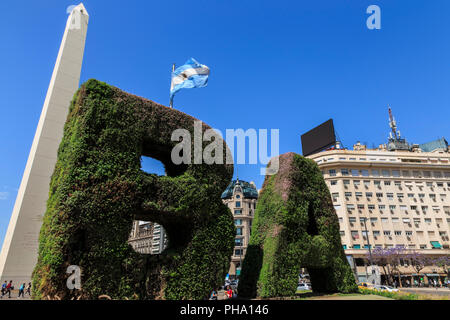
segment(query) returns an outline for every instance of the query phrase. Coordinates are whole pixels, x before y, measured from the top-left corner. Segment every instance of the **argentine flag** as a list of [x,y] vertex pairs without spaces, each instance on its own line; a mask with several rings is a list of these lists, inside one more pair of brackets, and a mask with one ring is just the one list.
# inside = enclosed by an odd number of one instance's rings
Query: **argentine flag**
[[184,88],[198,88],[207,86],[208,78],[210,70],[207,66],[199,63],[194,59],[190,58],[186,63],[178,68],[172,72],[171,86],[170,91],[170,102],[172,105],[173,98],[176,92]]

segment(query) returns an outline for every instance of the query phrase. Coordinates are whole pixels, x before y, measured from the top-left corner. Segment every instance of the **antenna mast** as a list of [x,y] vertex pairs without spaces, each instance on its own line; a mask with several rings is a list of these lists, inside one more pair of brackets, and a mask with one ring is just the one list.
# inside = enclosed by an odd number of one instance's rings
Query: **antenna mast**
[[397,134],[397,129],[396,122],[392,114],[391,108],[389,107],[388,106],[389,116],[389,124],[392,130],[393,135],[393,139],[397,140],[398,139],[400,138],[399,134]]

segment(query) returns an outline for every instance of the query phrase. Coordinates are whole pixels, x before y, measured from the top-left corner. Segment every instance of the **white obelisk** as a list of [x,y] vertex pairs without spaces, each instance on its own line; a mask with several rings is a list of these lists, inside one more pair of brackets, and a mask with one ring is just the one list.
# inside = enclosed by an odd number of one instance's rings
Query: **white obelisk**
[[70,103],[76,91],[79,87],[79,83],[89,16],[82,3],[73,7],[69,16],[41,114],[11,217],[0,255],[0,282],[12,280],[16,288],[22,283],[28,283],[31,279],[32,272],[37,261],[38,249],[38,239],[44,213],[49,192],[49,184],[57,159],[57,151],[63,135],[63,129],[68,113]]

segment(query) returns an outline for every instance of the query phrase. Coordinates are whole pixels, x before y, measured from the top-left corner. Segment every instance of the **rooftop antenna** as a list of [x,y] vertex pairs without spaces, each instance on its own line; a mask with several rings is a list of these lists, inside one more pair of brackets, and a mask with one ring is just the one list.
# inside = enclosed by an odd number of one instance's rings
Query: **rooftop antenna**
[[390,137],[396,140],[400,138],[400,133],[398,132],[397,134],[397,127],[396,122],[392,114],[392,111],[390,107],[388,105],[389,117],[389,124],[391,128],[393,134],[394,135]]

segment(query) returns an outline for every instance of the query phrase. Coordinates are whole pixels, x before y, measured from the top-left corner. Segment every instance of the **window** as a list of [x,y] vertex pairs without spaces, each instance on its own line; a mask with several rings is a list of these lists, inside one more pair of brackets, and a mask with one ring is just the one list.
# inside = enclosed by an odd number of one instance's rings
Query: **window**
[[362,197],[362,192],[355,192],[355,196],[358,197]]
[[388,199],[389,200],[393,200],[393,193],[388,193],[386,194]]
[[361,170],[362,177],[363,176],[369,176],[369,174],[368,170]]
[[442,173],[439,171],[435,171],[434,173],[434,177],[437,178],[442,178]]
[[402,193],[397,193],[397,197],[400,199],[403,199],[404,198],[404,194]]
[[399,223],[399,218],[392,218],[392,223]]
[[355,207],[354,204],[347,204],[347,208],[348,210],[352,210],[356,208]]
[[382,181],[376,180],[374,182],[375,187],[376,186],[380,186],[381,182]]
[[329,175],[332,176],[336,176],[336,170],[334,169],[330,169],[329,171]]
[[369,210],[374,210],[375,209],[375,205],[371,204],[369,204],[368,207]]
[[364,183],[365,187],[369,187],[370,185],[370,180],[364,180]]
[[240,201],[236,201],[235,206],[236,207],[238,208],[241,207],[241,202]]
[[387,236],[388,236],[392,233],[390,231],[386,230],[382,232],[384,233],[383,234]]
[[349,185],[350,184],[350,180],[343,180],[343,184],[345,185]]
[[425,194],[421,193],[418,194],[419,198],[424,198],[425,196]]
[[384,223],[388,223],[388,218],[381,218],[381,222]]
[[407,211],[407,206],[405,205],[400,205],[400,210],[403,211]]
[[339,197],[339,193],[337,192],[333,193],[332,194],[332,198],[338,198]]
[[344,176],[348,176],[349,174],[348,169],[341,169],[341,175]]
[[243,255],[243,249],[235,249],[234,254],[235,252],[235,256],[239,256]]
[[394,185],[398,187],[401,187],[401,182],[399,181],[394,181]]
[[371,197],[373,196],[373,193],[371,192],[366,192],[366,197],[370,198]]
[[240,209],[235,209],[234,212],[235,215],[241,215],[242,214],[242,210]]
[[429,171],[423,171],[424,178],[425,177],[431,177],[431,172]]
[[352,196],[352,192],[345,192],[345,197],[351,197]]
[[391,210],[395,210],[396,209],[396,205],[389,205],[389,209]]
[[392,170],[392,176],[397,177],[401,176],[400,175],[400,171],[398,170]]
[[236,195],[236,198],[239,199],[240,197],[240,195]]
[[391,182],[389,181],[384,181],[384,185],[386,186],[390,186],[391,184]]
[[236,238],[235,241],[235,246],[239,247],[242,246],[243,246],[243,238]]
[[411,210],[417,210],[417,206],[413,205],[410,206]]
[[364,207],[364,204],[357,204],[357,208],[360,209],[364,209],[365,205]]
[[385,210],[385,205],[378,205],[378,209],[381,210]]
[[360,180],[354,180],[353,183],[355,187],[359,186],[360,184]]
[[394,231],[394,233],[396,236],[400,236],[402,233],[402,231]]
[[385,177],[389,177],[390,175],[389,170],[382,170],[382,176]]
[[242,219],[235,219],[235,224],[236,226],[241,225],[242,225]]
[[373,236],[375,236],[375,237],[380,235],[380,231],[373,231]]
[[243,235],[243,227],[239,227],[237,228],[236,229],[236,235]]
[[378,198],[382,198],[383,197],[383,193],[376,193],[376,197]]
[[340,231],[340,236],[345,236],[345,231]]
[[335,180],[331,180],[330,183],[332,185],[337,185],[337,181]]
[[379,177],[379,170],[372,170],[372,176],[377,177]]
[[351,172],[352,176],[359,176],[359,170],[355,169],[352,169]]
[[412,193],[408,193],[408,198],[414,198],[414,194]]
[[405,223],[409,223],[408,224],[410,223],[410,219],[408,218],[404,218],[401,220]]
[[404,177],[409,177],[410,176],[410,172],[408,171],[402,171],[403,178]]
[[355,245],[357,244],[353,245],[353,248],[355,249],[359,249],[362,247],[359,245]]

